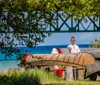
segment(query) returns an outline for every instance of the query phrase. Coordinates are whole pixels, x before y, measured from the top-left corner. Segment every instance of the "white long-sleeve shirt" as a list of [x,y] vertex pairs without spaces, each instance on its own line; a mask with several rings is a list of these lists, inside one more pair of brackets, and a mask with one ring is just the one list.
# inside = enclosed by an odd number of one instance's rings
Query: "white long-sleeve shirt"
[[71,53],[80,53],[81,52],[78,46],[79,45],[73,44],[67,46],[69,47],[67,48],[71,47]]

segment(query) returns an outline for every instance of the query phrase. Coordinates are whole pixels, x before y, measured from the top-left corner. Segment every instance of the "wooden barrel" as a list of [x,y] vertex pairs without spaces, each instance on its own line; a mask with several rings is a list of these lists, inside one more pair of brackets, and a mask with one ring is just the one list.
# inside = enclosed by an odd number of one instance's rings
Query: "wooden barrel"
[[32,55],[33,58],[30,59],[32,60],[28,62],[32,62],[30,63],[35,66],[39,65],[43,66],[42,65],[48,66],[49,65],[60,65],[73,66],[84,67],[88,64],[92,64],[95,63],[94,59],[92,55],[87,53],[81,53],[77,54],[40,54]]

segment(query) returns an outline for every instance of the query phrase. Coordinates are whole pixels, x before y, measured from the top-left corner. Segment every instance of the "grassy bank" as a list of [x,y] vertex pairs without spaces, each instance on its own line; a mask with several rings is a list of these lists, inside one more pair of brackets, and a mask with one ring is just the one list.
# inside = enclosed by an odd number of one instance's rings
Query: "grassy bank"
[[0,85],[100,85],[100,81],[94,81],[96,82],[87,80],[81,81],[65,81],[53,75],[53,73],[48,73],[42,70],[28,70],[23,72],[16,71],[12,71],[5,73],[0,73]]

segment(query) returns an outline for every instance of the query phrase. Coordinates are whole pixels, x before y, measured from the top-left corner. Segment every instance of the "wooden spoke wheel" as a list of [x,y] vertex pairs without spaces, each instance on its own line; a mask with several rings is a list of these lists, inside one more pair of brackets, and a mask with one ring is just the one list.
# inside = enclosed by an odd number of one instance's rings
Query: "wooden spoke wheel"
[[96,81],[97,77],[97,74],[95,72],[93,75],[92,73],[89,77],[90,80],[95,81]]

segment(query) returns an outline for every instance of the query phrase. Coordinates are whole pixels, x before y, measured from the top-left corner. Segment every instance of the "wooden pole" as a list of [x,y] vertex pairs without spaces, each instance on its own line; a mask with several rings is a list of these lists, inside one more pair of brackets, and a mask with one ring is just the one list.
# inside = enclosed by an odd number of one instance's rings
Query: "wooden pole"
[[75,79],[80,80],[84,80],[84,70],[82,69],[77,69],[77,78]]
[[76,69],[77,68],[73,68],[73,79],[76,80],[77,80]]
[[74,68],[73,70],[73,74],[74,80],[83,80],[84,78],[84,73],[85,73],[84,69],[78,68]]
[[74,80],[73,79],[73,67],[69,66],[65,67],[65,80],[70,81]]

